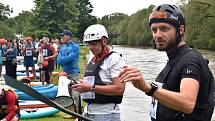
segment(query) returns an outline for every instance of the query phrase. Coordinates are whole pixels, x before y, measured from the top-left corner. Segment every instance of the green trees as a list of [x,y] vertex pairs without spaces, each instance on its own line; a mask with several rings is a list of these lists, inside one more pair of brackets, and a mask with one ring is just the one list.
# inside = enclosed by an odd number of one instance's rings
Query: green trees
[[116,36],[111,36],[112,42],[112,44],[119,44],[133,46],[148,46],[152,44],[152,38],[149,26],[148,25],[148,17],[151,11],[154,6],[150,6],[148,9],[144,9],[140,10],[134,14],[130,16],[126,15],[122,13],[112,13],[114,14],[104,16],[101,20],[101,23],[105,25],[110,33],[108,34],[113,34]]
[[5,6],[4,4],[0,3],[0,21],[4,20],[8,18],[7,16],[8,16],[14,11],[7,5]]
[[39,38],[43,35],[44,36],[50,36],[51,38],[60,37],[57,35],[65,29],[71,30],[74,35],[73,37],[77,37],[81,39],[83,35],[84,30],[90,25],[96,23],[97,18],[89,14],[92,12],[92,8],[93,8],[89,0],[77,0],[79,1],[73,0],[34,0],[35,4],[35,7],[31,10],[33,11],[22,11],[18,16],[14,17],[15,23],[14,22],[15,27],[14,29],[17,33],[22,34],[25,36],[32,36],[35,38]]
[[0,22],[0,38],[7,38],[5,39],[10,38],[14,37],[14,35],[12,29],[9,28],[4,22]]
[[[196,48],[204,49],[208,49],[215,50],[215,15],[215,1],[213,0],[181,0],[178,5],[180,6],[184,13],[186,21],[186,28],[185,39],[186,43]],[[133,14],[133,15],[125,17],[121,17],[120,19],[112,19],[120,16],[117,14],[113,14],[105,16],[101,19],[101,23],[105,25],[110,33],[113,33],[118,36],[114,36],[113,40],[113,44],[122,44],[132,46],[148,46],[153,44],[151,40],[153,39],[152,36],[150,29],[148,25],[148,17],[154,7],[153,5],[145,9],[140,10]]]
[[60,0],[35,0],[36,7],[33,11],[32,28],[34,30],[45,30],[49,31],[52,35],[56,35],[56,33],[60,33],[61,32],[65,29],[67,29],[73,32],[74,36],[72,37],[78,37],[76,38],[82,39],[85,29],[90,25],[96,23],[96,18],[89,14],[92,12],[92,8],[93,8],[89,0],[64,0],[58,1]]
[[127,35],[126,33],[127,27],[129,16],[125,14],[121,13],[114,13],[112,14],[103,16],[101,20],[99,20],[101,24],[102,24],[107,28],[109,33],[110,41],[112,41],[112,44],[117,44],[126,45],[127,43]]
[[12,19],[9,19],[8,16],[14,11],[7,5],[5,6],[4,4],[0,3],[0,38],[9,38],[14,37],[14,34],[13,29],[9,28],[12,27],[8,25],[12,25]]
[[91,25],[96,23],[97,20],[96,17],[91,15],[92,11],[93,11],[93,7],[89,1],[90,0],[77,0],[77,7],[79,11],[78,19],[77,19],[78,24],[77,37],[82,40],[83,38],[84,31],[85,31],[87,27]]
[[211,49],[215,50],[215,45],[214,47],[215,41],[214,43],[215,33],[215,22],[214,24],[215,18],[215,11],[214,9],[215,5],[215,1],[213,0],[190,0],[188,4],[186,4],[183,6],[185,11],[186,21],[186,34],[185,39],[188,43],[197,48],[207,49]]
[[76,3],[76,1],[74,0],[60,0],[62,1],[56,0],[35,0],[35,9],[33,9],[33,15],[31,19],[31,30],[35,31],[37,30],[48,31],[52,34],[61,32],[65,29],[72,30],[70,31],[76,32],[77,30],[77,17],[79,13],[77,8],[75,7]]
[[137,46],[149,46],[152,42],[152,38],[149,26],[148,25],[148,17],[153,7],[154,6],[151,6],[147,9],[143,9],[138,11],[138,12],[131,16],[131,17],[128,24],[127,31],[128,41],[128,45]]
[[[130,16],[123,13],[115,13],[108,15],[103,16],[101,19],[91,15],[93,8],[89,0],[34,0],[36,6],[30,11],[24,11],[17,16],[13,18],[7,18],[13,11],[9,6],[6,6],[0,3],[0,38],[7,37],[13,37],[14,33],[21,34],[26,36],[30,35],[36,38],[41,38],[41,36],[59,37],[58,33],[62,32],[64,29],[68,29],[73,32],[74,36],[78,39],[82,40],[83,34],[85,30],[88,26],[92,24],[99,23],[103,24],[108,30],[110,38],[113,44],[117,44],[133,46],[149,46],[153,44],[151,40],[153,39],[150,29],[148,25],[148,17],[154,7],[153,5],[138,11]],[[190,45],[196,48],[208,49],[215,50],[215,10],[215,0],[180,0],[179,4],[178,4],[183,11],[186,19],[186,28],[185,41]]]
[[29,34],[31,30],[31,21],[33,14],[32,12],[28,11],[21,11],[23,12],[18,15],[19,16],[14,17],[16,29],[15,27],[16,30],[16,33],[23,34]]

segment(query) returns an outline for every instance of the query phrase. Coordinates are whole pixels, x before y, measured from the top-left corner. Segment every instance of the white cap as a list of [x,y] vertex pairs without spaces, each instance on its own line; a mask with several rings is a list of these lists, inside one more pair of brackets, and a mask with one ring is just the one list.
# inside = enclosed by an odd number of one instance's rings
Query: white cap
[[47,37],[43,37],[42,40],[47,40],[49,43],[49,38]]
[[87,28],[84,33],[84,42],[92,41],[102,39],[100,38],[104,37],[108,38],[108,34],[106,29],[103,25],[97,24],[93,25],[92,25]]

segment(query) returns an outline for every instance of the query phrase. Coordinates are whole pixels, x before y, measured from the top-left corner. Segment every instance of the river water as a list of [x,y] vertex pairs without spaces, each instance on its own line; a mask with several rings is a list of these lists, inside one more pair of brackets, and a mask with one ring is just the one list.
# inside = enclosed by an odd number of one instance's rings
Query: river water
[[[166,63],[168,59],[165,52],[157,51],[156,49],[148,48],[142,47],[144,48],[136,48],[121,46],[113,46],[114,50],[115,50],[123,55],[123,57],[126,62],[128,66],[140,68],[143,74],[145,79],[149,81],[153,81],[161,70],[162,70]],[[132,83],[127,83],[122,103],[120,106],[121,108],[122,121],[150,121],[150,120],[148,113],[148,109],[151,99],[150,97],[145,95],[144,93],[133,87]],[[210,61],[209,65],[212,71],[213,75],[215,75],[215,52],[200,50],[200,51],[203,55],[205,57]],[[213,121],[215,121],[215,113],[213,116]]]

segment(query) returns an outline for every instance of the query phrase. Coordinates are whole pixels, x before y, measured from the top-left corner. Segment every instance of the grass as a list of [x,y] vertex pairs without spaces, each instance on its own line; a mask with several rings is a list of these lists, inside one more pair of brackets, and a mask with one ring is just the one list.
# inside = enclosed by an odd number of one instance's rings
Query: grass
[[[43,118],[33,119],[22,119],[19,121],[75,121],[75,119],[63,119],[63,116],[66,115],[68,115],[62,112],[60,112],[52,116]],[[85,46],[81,46],[80,49],[80,72],[81,78],[83,77],[84,69],[86,62],[86,56],[89,52],[89,51]],[[54,83],[56,86],[58,83],[58,77],[56,76],[51,78],[53,84]],[[58,69],[54,70],[58,72],[62,71],[62,68]]]

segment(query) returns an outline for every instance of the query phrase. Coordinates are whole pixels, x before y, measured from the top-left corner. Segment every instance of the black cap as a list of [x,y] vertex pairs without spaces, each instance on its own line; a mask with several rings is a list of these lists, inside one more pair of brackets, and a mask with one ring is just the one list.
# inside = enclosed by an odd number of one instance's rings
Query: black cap
[[167,4],[163,4],[159,6],[154,8],[152,13],[150,14],[149,19],[149,25],[151,26],[152,23],[161,22],[165,22],[171,24],[177,28],[181,27],[179,26],[181,25],[185,25],[185,19],[183,14],[180,8],[174,5]]

